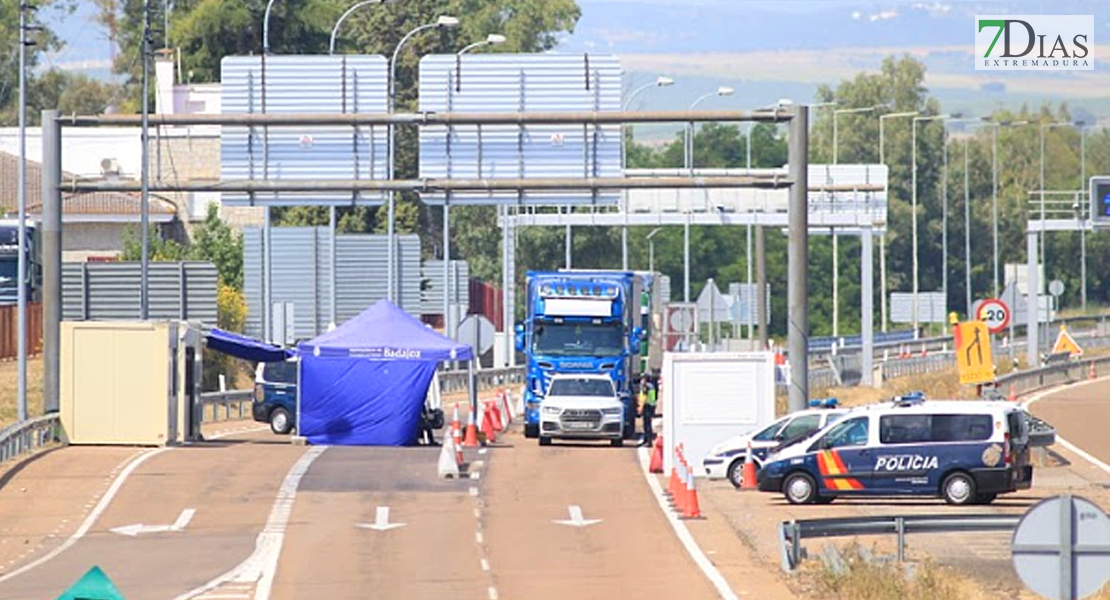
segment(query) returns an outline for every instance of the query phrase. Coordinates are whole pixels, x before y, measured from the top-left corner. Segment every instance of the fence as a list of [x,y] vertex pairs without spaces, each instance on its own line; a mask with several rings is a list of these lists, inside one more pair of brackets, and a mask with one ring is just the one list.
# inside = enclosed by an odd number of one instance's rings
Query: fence
[[[250,404],[253,399],[253,390],[233,390],[231,391],[202,393],[200,402],[201,406],[200,414],[202,422],[217,422],[235,419],[243,419],[251,414]],[[211,418],[206,420],[205,416],[210,406]]]
[[57,413],[34,418],[0,429],[0,464],[7,460],[60,441],[60,420]]
[[[5,305],[0,307],[0,360],[8,360],[15,359],[18,354],[18,316],[17,305]],[[42,333],[43,329],[42,312],[42,304],[29,304],[27,306],[27,354],[32,355],[38,354],[42,348]]]
[[899,515],[872,517],[858,517],[783,521],[779,527],[782,567],[787,572],[795,570],[804,556],[800,541],[807,538],[893,534],[897,536],[897,561],[902,562],[905,558],[905,535],[912,533],[938,533],[992,531],[1013,531],[1020,519],[1021,515],[975,514],[956,515]]
[[[525,370],[523,366],[503,368],[487,369],[475,372],[475,376],[479,390],[486,390],[510,384],[524,385]],[[441,394],[462,393],[468,390],[469,375],[467,371],[450,371],[439,374]]]

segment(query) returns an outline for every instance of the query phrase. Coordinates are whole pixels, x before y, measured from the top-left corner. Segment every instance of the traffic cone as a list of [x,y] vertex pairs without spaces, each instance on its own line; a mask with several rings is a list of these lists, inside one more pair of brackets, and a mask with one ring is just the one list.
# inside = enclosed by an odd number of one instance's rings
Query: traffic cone
[[486,440],[487,444],[496,442],[496,434],[491,417],[491,411],[487,409],[483,411],[482,426],[481,428]]
[[451,437],[456,451],[456,463],[461,466],[465,462],[461,440],[461,432],[456,428],[452,433]]
[[672,468],[665,493],[672,498],[675,496],[677,488],[678,476],[677,470],[679,465],[677,453],[675,451],[672,463]]
[[696,519],[701,517],[700,508],[696,489],[695,480],[692,473],[689,473],[687,477],[686,496],[687,496],[683,511],[682,518],[687,519]]
[[502,410],[502,417],[503,427],[506,428],[512,423],[512,412],[511,405],[508,393],[503,390],[500,395]]
[[474,411],[468,411],[468,423],[466,429],[463,445],[465,447],[476,447],[479,445],[477,435],[477,430],[475,422]]
[[491,413],[491,425],[494,430],[498,432],[504,431],[502,420],[501,411],[498,400],[494,400],[487,403],[487,408]]
[[461,425],[459,419],[458,404],[455,404],[453,411],[453,415],[452,419],[451,428],[453,434],[459,434],[461,429]]
[[459,470],[454,448],[454,436],[447,436],[441,447],[441,450],[438,461],[438,473],[441,478],[459,478]]
[[659,474],[663,473],[662,436],[658,436],[653,446],[649,467],[649,472],[652,473]]
[[687,492],[685,483],[687,476],[685,469],[680,469],[678,485],[673,501],[675,511],[680,515],[684,513],[687,497]]
[[749,440],[748,447],[748,451],[746,460],[743,466],[743,484],[741,488],[747,490],[756,489],[756,476],[757,478],[755,463],[752,456],[752,448]]
[[1007,399],[1012,402],[1017,400],[1016,389],[1014,384],[1011,384],[1009,394]]
[[1091,362],[1089,366],[1089,371],[1088,378],[1089,380],[1093,380],[1097,378],[1094,362]]

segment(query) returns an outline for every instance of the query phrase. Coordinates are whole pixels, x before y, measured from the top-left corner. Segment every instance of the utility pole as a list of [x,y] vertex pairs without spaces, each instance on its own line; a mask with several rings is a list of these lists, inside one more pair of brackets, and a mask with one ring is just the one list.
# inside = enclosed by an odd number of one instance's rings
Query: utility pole
[[18,239],[17,244],[17,346],[17,389],[18,421],[23,422],[28,418],[27,395],[27,329],[28,255],[26,213],[27,212],[26,185],[26,48],[34,43],[27,39],[27,32],[38,27],[28,26],[26,13],[34,8],[24,0],[20,0],[19,9],[19,73],[18,77],[19,93],[18,123],[19,135],[19,156],[17,182]]
[[144,20],[143,36],[141,48],[142,72],[141,154],[141,268],[140,301],[140,319],[146,321],[149,317],[149,101],[149,60],[152,40],[151,27],[151,9],[149,0],[144,0],[143,6]]

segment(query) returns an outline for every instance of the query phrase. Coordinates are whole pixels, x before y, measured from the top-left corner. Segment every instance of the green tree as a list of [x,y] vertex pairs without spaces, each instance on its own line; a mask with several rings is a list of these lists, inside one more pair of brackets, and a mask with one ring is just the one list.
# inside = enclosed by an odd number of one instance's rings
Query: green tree
[[[44,54],[59,50],[63,46],[47,23],[50,13],[63,14],[72,12],[76,4],[73,0],[55,0],[36,4],[36,9],[26,13],[27,24],[40,29],[29,32],[27,39],[32,43],[26,47],[27,81],[27,118],[29,124],[37,124],[41,110],[56,107],[51,104],[44,104],[36,91],[37,78],[36,73]],[[20,2],[16,0],[0,0],[0,125],[15,126],[18,120],[19,62],[19,12]]]
[[209,204],[204,224],[194,229],[190,252],[192,258],[213,262],[217,268],[221,283],[237,291],[243,291],[243,242],[241,234],[231,228],[219,217],[217,204]]

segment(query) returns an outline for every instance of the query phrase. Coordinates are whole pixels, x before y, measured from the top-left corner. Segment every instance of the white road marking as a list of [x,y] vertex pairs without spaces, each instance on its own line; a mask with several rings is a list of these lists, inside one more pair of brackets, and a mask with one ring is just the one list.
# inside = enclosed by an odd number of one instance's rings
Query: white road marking
[[484,455],[488,452],[488,448],[481,448],[478,452],[479,455]]
[[475,518],[481,518],[481,513],[480,509],[476,508],[473,511]]
[[498,593],[496,589],[496,588],[491,586],[488,591],[490,600],[498,600]]
[[473,486],[469,488],[469,492],[471,496],[478,496],[478,488]]
[[170,525],[145,525],[141,523],[118,527],[109,530],[113,533],[133,537],[143,534],[149,533],[178,532],[183,530],[191,520],[196,511],[191,508],[185,508],[174,523]]
[[357,527],[379,531],[387,531],[391,529],[402,527],[406,523],[389,523],[389,506],[378,506],[376,510],[376,518],[373,524],[362,523],[356,524]]
[[476,531],[475,538],[477,543],[479,544],[483,544],[484,542],[484,537],[481,531],[477,532]]
[[647,448],[640,448],[638,452],[642,471],[662,511],[690,556],[717,590],[722,599],[729,600],[738,600],[738,596],[733,592],[728,583],[718,570],[709,560],[699,547],[683,521],[679,520],[674,513],[670,510],[662,489],[655,476],[651,474],[649,470],[650,456]]
[[474,480],[478,480],[480,477],[480,472],[474,472],[468,474],[468,478]]
[[487,571],[487,573],[490,569],[489,563],[487,559],[483,558],[480,561],[481,567],[483,571]]
[[0,583],[34,569],[61,554],[83,538],[107,508],[131,473],[149,458],[170,450],[170,448],[160,448],[145,451],[137,456],[124,461],[127,465],[113,482],[92,511],[73,534],[60,545],[38,559],[18,569],[0,577]]
[[[1091,384],[1105,383],[1109,378],[1104,377],[1093,380],[1088,380],[1081,382],[1068,385],[1061,388],[1057,388],[1039,392],[1021,402],[1022,406],[1029,408],[1035,403],[1047,396]],[[1060,436],[1058,432],[1055,441],[1106,473],[1110,474],[1110,465],[1091,455]]]
[[582,508],[577,505],[570,505],[568,508],[570,519],[566,520],[553,520],[553,523],[583,528],[603,521],[600,519],[585,519]]
[[268,600],[270,596],[284,537],[300,481],[310,466],[327,448],[326,446],[314,446],[309,448],[293,466],[287,474],[281,485],[266,523],[261,533],[257,536],[255,550],[249,557],[237,566],[207,583],[175,598],[174,600],[185,600],[201,595],[229,582],[245,583],[257,582],[254,600]]

